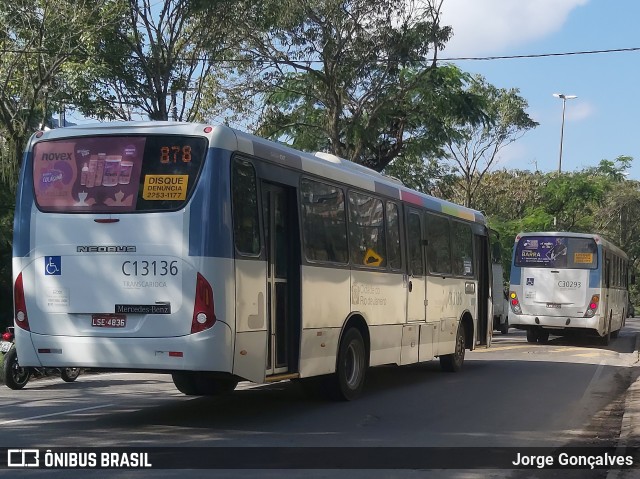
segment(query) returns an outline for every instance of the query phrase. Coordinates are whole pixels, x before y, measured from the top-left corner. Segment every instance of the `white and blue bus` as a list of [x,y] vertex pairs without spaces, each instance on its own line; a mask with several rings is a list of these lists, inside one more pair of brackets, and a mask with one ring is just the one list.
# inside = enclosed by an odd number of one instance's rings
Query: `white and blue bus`
[[36,133],[29,142],[23,162],[16,207],[13,264],[16,341],[20,365],[170,372],[177,389],[188,395],[210,395],[233,389],[241,379],[259,383],[321,376],[338,398],[353,399],[361,392],[367,367],[386,364],[409,364],[439,358],[444,370],[460,370],[466,350],[490,343],[491,335],[491,271],[487,225],[481,213],[407,189],[398,181],[333,155],[304,153],[227,127],[169,122],[136,122],[79,126]]
[[628,304],[628,257],[622,250],[599,235],[565,232],[533,232],[516,235],[510,279],[510,307],[509,320],[510,326],[526,330],[528,342],[546,342],[550,333],[560,335],[580,331],[599,337],[607,345],[612,337],[616,337],[625,323]]

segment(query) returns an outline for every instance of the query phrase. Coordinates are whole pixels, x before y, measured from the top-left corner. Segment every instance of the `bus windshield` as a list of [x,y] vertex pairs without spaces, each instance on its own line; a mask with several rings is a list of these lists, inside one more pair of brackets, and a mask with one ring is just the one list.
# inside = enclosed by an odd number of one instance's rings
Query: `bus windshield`
[[524,236],[517,242],[515,253],[515,266],[524,267],[558,268],[575,269],[596,269],[598,265],[597,252],[597,246],[595,240],[591,238],[583,238],[552,236]]
[[65,212],[114,213],[144,211],[163,211],[179,209],[184,206],[195,184],[206,153],[207,140],[202,138],[172,135],[128,136],[107,136],[101,135],[44,141],[36,144],[33,151],[33,173],[35,198],[38,208],[45,212]]

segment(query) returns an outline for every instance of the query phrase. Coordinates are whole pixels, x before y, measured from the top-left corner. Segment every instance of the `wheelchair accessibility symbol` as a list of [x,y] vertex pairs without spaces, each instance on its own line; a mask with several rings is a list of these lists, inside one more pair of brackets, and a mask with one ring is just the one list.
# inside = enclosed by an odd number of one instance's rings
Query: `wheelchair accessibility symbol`
[[61,256],[45,256],[45,275],[61,275]]

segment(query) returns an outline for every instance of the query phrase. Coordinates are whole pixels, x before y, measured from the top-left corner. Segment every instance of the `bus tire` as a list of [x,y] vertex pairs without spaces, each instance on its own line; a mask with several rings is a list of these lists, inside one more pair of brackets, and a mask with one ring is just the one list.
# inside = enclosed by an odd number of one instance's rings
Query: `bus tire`
[[12,347],[5,355],[2,369],[3,377],[6,386],[14,390],[19,390],[25,387],[31,376],[31,369],[19,366],[17,352],[15,347]]
[[456,337],[454,353],[440,356],[440,363],[442,371],[451,372],[457,372],[461,370],[463,365],[465,354],[466,336],[464,325],[461,320],[458,326]]
[[78,377],[80,373],[80,369],[78,368],[62,368],[60,371],[60,375],[62,380],[66,382],[71,382],[75,381]]
[[536,343],[538,339],[538,331],[536,328],[532,327],[528,327],[526,331],[527,342],[532,343]]
[[340,343],[335,375],[330,376],[329,393],[332,398],[337,400],[350,401],[356,399],[362,392],[364,385],[366,373],[368,366],[367,350],[361,333],[357,328],[351,327],[345,333]]
[[505,335],[508,334],[509,328],[509,326],[508,319],[500,326],[500,330],[501,334]]
[[607,329],[607,333],[599,339],[601,339],[601,344],[604,346],[609,346],[612,334],[611,332],[612,318],[610,313],[610,316]]
[[548,341],[549,337],[550,334],[548,330],[540,329],[542,330],[537,331],[537,342],[540,343],[545,343]]
[[238,380],[215,377],[203,372],[182,372],[180,373],[172,373],[172,377],[174,384],[179,391],[186,395],[199,396],[215,396],[233,391],[238,384]]

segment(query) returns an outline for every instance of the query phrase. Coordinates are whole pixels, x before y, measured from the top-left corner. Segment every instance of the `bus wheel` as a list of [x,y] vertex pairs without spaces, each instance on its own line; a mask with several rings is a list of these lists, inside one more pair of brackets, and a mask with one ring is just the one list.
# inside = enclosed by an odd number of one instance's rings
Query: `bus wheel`
[[363,389],[366,373],[368,366],[368,359],[366,356],[366,350],[363,338],[359,330],[352,327],[345,332],[340,344],[336,369],[336,373],[331,377],[330,394],[334,399],[350,401],[357,398],[361,393]]
[[537,333],[537,341],[540,343],[545,343],[548,341],[549,337],[549,331],[545,330],[539,330]]
[[505,335],[508,334],[509,328],[509,326],[508,319],[500,326],[500,330],[501,334]]
[[75,381],[78,377],[80,373],[80,369],[78,368],[62,368],[60,372],[61,372],[61,379],[66,382],[71,382]]
[[3,376],[6,386],[14,390],[18,390],[24,388],[31,376],[31,369],[27,367],[21,367],[18,362],[18,358],[16,348],[12,347],[6,354],[4,357],[3,370]]
[[538,330],[534,327],[529,327],[526,332],[527,340],[527,342],[532,343],[533,343],[537,342],[538,338]]
[[608,324],[607,333],[603,336],[601,338],[601,344],[607,347],[610,343],[611,337],[612,336],[611,331],[612,319],[610,314],[610,316]]
[[457,332],[454,353],[440,356],[440,363],[442,371],[451,372],[458,372],[462,367],[465,355],[465,331],[463,323],[460,321]]

